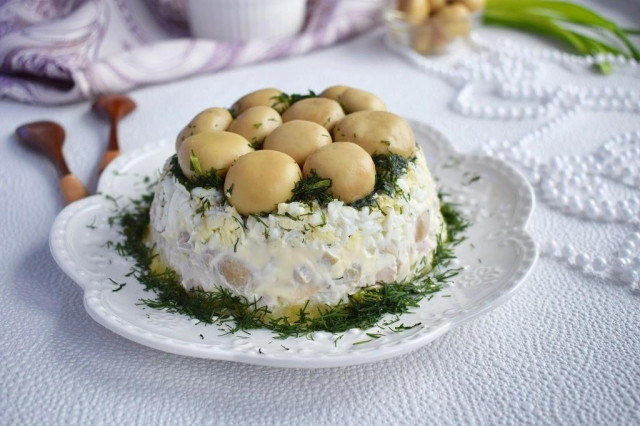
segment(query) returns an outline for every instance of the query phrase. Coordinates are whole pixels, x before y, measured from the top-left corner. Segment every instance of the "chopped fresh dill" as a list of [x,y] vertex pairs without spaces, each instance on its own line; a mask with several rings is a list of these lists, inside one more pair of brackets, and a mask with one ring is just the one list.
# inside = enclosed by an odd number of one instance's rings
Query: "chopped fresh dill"
[[211,207],[211,203],[209,199],[204,197],[200,198],[201,205],[196,209],[196,213],[199,214],[204,217],[205,214],[207,210]]
[[439,191],[438,196],[440,200],[441,208],[440,210],[447,227],[447,238],[450,243],[458,244],[464,240],[464,237],[459,236],[470,226],[468,221],[457,208],[457,204],[444,201],[448,195],[448,194]]
[[[414,278],[390,283],[381,282],[361,289],[334,306],[304,304],[293,316],[277,316],[255,298],[251,299],[235,294],[229,289],[219,286],[212,292],[196,289],[188,290],[181,286],[177,273],[171,269],[153,270],[150,266],[157,254],[154,246],[148,246],[143,242],[150,222],[149,213],[154,194],[146,194],[115,215],[110,222],[118,227],[122,240],[110,245],[118,254],[132,258],[134,263],[130,275],[136,278],[153,297],[139,300],[141,304],[147,307],[185,315],[205,324],[216,324],[223,327],[225,334],[237,333],[259,328],[269,329],[279,338],[308,336],[317,331],[324,331],[339,334],[353,328],[366,330],[376,326],[382,327],[384,315],[390,314],[397,317],[419,306],[421,300],[441,290],[448,280],[460,271],[448,268],[453,255],[452,246],[463,240],[459,234],[469,225],[452,204],[443,203],[441,210],[447,221],[448,243],[439,238],[434,257],[438,261],[428,265],[421,261]],[[408,328],[402,325],[389,330],[399,332]],[[354,343],[363,345],[374,338],[368,340]],[[334,345],[342,337],[334,339]]]
[[273,97],[274,102],[272,106],[274,109],[283,111],[285,110],[295,103],[301,100],[309,98],[314,98],[319,96],[313,91],[310,89],[308,94],[292,94],[282,93],[281,95]]
[[114,197],[109,194],[104,194],[104,198],[109,201],[113,203],[116,208],[119,208],[118,199],[122,197]]
[[93,220],[91,224],[87,224],[86,227],[86,228],[94,230],[98,227],[96,227],[97,216],[94,216]]
[[232,216],[235,221],[240,225],[240,229],[241,228],[245,231],[247,230],[247,226],[244,220],[236,216]]
[[403,157],[393,153],[388,154],[373,154],[372,158],[374,162],[376,170],[376,177],[374,190],[371,194],[364,198],[349,204],[353,207],[360,209],[364,207],[370,207],[375,206],[382,210],[377,202],[377,195],[384,195],[393,196],[395,195],[404,196],[404,192],[397,186],[397,180],[406,174],[409,161]]
[[263,221],[263,220],[259,215],[255,214],[253,214],[249,215],[254,218],[257,222],[261,223],[264,227],[268,228],[269,226],[268,224]]
[[126,284],[125,282],[121,283],[119,283],[110,278],[109,279],[113,284],[117,286],[117,288],[113,289],[112,292],[117,292],[121,290]]
[[479,175],[475,175],[468,181],[462,184],[463,185],[467,186],[472,184],[473,183],[478,181],[479,179],[480,181],[480,177]]
[[[179,164],[177,154],[170,158],[170,170],[172,174],[181,185],[182,185],[189,191],[196,187],[211,188],[215,188],[222,191],[224,180],[219,175],[216,169],[212,169],[202,173],[200,166],[199,161],[191,161],[190,163],[197,175],[191,180],[186,177],[182,171]],[[201,173],[196,172],[198,168]]]
[[405,326],[403,322],[399,325],[392,328],[393,331],[397,332],[409,330],[419,326],[423,323],[419,322],[409,326]]
[[316,201],[321,206],[325,206],[336,198],[331,194],[330,190],[332,183],[331,179],[320,177],[313,168],[310,173],[308,177],[302,179],[297,182],[293,190],[293,197],[288,201],[309,203]]
[[397,180],[401,177],[406,174],[407,170],[408,162],[405,158],[399,155],[392,153],[387,155],[381,154],[376,154],[372,155],[372,158],[376,167],[376,181],[375,192],[382,193],[391,196],[395,194],[402,194],[402,190],[397,185]]

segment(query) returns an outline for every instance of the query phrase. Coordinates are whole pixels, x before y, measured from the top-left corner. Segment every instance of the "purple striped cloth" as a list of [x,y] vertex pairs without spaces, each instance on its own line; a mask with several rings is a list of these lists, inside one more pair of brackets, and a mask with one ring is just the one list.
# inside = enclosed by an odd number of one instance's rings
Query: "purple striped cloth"
[[70,103],[90,98],[102,93],[121,92],[145,85],[155,84],[250,63],[300,54],[327,46],[372,28],[378,22],[383,0],[309,0],[306,25],[297,37],[278,41],[227,42],[190,38],[186,22],[183,0],[0,0],[0,97],[26,102],[51,105]]

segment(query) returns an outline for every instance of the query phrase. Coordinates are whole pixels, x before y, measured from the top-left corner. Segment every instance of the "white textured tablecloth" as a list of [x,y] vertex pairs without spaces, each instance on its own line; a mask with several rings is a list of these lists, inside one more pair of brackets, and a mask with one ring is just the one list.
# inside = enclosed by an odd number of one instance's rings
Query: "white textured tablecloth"
[[[82,290],[57,268],[48,249],[48,230],[62,205],[51,164],[21,147],[11,135],[17,125],[40,119],[55,119],[67,128],[65,151],[71,169],[94,189],[95,172],[106,143],[107,127],[90,113],[88,103],[54,109],[4,102],[0,104],[0,254],[0,424],[144,423],[149,424],[638,424],[640,420],[640,296],[624,285],[586,273],[553,256],[543,256],[522,290],[514,298],[496,310],[454,330],[420,350],[401,357],[368,365],[325,370],[288,370],[187,358],[152,350],[119,337],[91,320],[82,307]],[[242,92],[270,85],[298,92],[340,83],[365,88],[379,94],[394,112],[429,123],[447,135],[461,151],[477,151],[490,139],[513,142],[550,119],[544,118],[510,121],[467,118],[451,109],[459,90],[432,74],[423,73],[386,49],[379,32],[343,45],[302,57],[254,66],[132,92],[139,108],[121,124],[122,149],[127,151],[159,138],[171,138],[196,111],[212,105],[230,105]],[[529,226],[540,243],[552,238],[590,255],[611,259],[637,222],[591,222],[549,205],[541,200]],[[532,151],[541,160],[557,154],[582,154],[594,151],[611,136],[640,129],[640,112],[578,112],[540,138]],[[631,93],[640,91],[638,73],[601,77],[543,64],[543,80],[620,87]],[[492,30],[480,31],[488,39],[508,34],[524,46],[543,46],[533,39]],[[640,13],[636,3],[612,16],[638,24]],[[638,196],[638,187],[619,185],[618,192]]]

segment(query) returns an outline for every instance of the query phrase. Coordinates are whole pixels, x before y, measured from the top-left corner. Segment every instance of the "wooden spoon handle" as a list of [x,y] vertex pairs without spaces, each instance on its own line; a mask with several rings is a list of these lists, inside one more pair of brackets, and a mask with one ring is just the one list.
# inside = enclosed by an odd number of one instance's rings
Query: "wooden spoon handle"
[[120,153],[119,150],[115,149],[117,150],[110,150],[106,151],[103,157],[99,166],[99,170],[101,174],[104,169],[105,169],[107,165],[117,157],[121,154]]
[[61,191],[67,205],[73,202],[88,196],[88,192],[84,186],[76,176],[72,174],[65,174],[60,180],[60,185]]
[[120,117],[116,116],[112,116],[110,122],[110,126],[109,139],[108,143],[107,150],[119,150],[118,129],[118,122]]

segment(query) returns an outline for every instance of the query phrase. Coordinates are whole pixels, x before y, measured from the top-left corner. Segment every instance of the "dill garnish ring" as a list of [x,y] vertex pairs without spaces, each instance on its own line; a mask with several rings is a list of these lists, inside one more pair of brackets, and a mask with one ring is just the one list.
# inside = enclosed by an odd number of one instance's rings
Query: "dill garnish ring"
[[[396,332],[405,331],[407,326],[388,327],[400,320],[400,315],[417,308],[422,299],[441,290],[448,281],[460,272],[460,268],[449,268],[450,262],[454,258],[453,247],[464,239],[460,234],[470,225],[453,205],[443,201],[441,210],[446,223],[448,243],[438,237],[431,264],[421,263],[412,279],[389,283],[379,282],[348,296],[348,300],[332,306],[327,305],[310,307],[308,302],[292,316],[274,316],[268,307],[260,304],[260,299],[249,299],[219,285],[213,293],[197,289],[187,290],[180,285],[177,273],[169,268],[159,272],[152,271],[150,266],[157,254],[154,246],[149,247],[143,242],[150,222],[149,212],[154,194],[147,194],[137,200],[133,200],[130,208],[121,211],[108,222],[118,225],[122,241],[111,245],[119,255],[133,258],[134,264],[130,272],[149,292],[155,293],[155,298],[140,299],[140,303],[148,307],[184,315],[206,324],[216,324],[223,327],[225,334],[232,334],[260,328],[271,330],[278,338],[309,336],[318,331],[341,333],[354,328],[366,330],[378,326]],[[394,320],[381,322],[386,314],[394,315]]]

